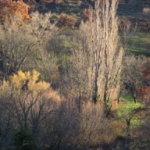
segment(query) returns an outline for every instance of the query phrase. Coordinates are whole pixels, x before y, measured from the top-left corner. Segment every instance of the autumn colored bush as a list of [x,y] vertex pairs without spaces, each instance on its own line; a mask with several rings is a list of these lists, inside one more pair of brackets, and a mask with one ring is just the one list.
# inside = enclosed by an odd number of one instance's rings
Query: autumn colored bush
[[144,86],[144,84],[141,88],[137,88],[137,92],[140,99],[141,98],[144,104],[147,105],[149,104],[150,92],[150,87],[148,86]]
[[88,20],[89,18],[89,12],[90,10],[86,8],[84,8],[83,13],[83,18],[84,20]]
[[17,16],[20,20],[20,21],[24,20],[22,21],[26,20],[30,21],[31,19],[28,13],[29,6],[26,4],[21,0],[17,1],[9,0],[6,1],[2,0],[0,2],[0,15],[2,16],[0,21],[3,21],[10,22],[10,18],[11,20],[10,16],[14,17]]
[[60,21],[61,25],[66,26],[70,26],[68,27],[74,28],[76,24],[77,20],[77,19],[73,17],[69,17],[63,13],[61,13],[60,16]]
[[40,73],[38,71],[34,70],[31,72],[28,71],[24,72],[21,70],[20,69],[17,73],[11,76],[10,75],[9,81],[3,81],[3,85],[0,87],[3,89],[7,89],[14,90],[14,92],[21,91],[29,92],[33,93],[35,97],[40,94],[42,96],[45,98],[53,100],[56,99],[54,100],[60,101],[60,98],[57,92],[56,92],[50,87],[50,83],[48,83],[44,81],[40,81],[39,76],[40,78]]

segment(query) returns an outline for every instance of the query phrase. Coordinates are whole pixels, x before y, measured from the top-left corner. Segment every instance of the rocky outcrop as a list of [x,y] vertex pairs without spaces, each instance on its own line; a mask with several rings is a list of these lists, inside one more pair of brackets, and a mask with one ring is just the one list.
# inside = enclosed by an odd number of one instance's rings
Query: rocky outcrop
[[0,20],[1,22],[8,21],[9,19],[10,14],[13,18],[15,15],[19,16],[19,19],[24,20],[29,20],[31,19],[28,13],[29,6],[26,4],[21,0],[0,0]]

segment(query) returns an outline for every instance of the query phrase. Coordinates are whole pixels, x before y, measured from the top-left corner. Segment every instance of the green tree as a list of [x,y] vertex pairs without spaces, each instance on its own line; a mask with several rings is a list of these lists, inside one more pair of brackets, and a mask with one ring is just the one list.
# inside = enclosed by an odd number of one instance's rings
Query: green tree
[[35,150],[37,149],[35,143],[34,145],[34,140],[32,134],[26,129],[22,127],[21,126],[20,130],[15,133],[14,138],[14,142],[13,146],[15,147],[15,150]]

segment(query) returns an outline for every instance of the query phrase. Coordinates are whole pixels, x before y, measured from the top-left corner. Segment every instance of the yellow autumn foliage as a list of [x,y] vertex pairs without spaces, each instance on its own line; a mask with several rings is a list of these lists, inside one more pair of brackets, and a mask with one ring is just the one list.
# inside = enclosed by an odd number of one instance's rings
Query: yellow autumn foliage
[[38,71],[34,70],[32,72],[26,71],[28,72],[24,72],[21,70],[20,69],[17,73],[11,76],[10,77],[10,81],[9,81],[12,86],[16,89],[22,89],[22,87],[26,85],[27,86],[27,90],[37,92],[43,91],[49,88],[50,86],[50,84],[44,81],[39,81],[39,79],[40,73]]
[[[1,97],[3,95],[5,96],[7,92],[7,95],[11,95],[11,93],[16,94],[17,97],[19,93],[20,94],[23,96],[23,94],[30,93],[32,95],[32,99],[33,97],[37,98],[37,96],[39,96],[45,99],[49,100],[53,100],[59,102],[61,101],[61,99],[57,91],[53,90],[50,85],[51,84],[44,81],[40,81],[39,76],[40,78],[40,73],[38,71],[34,70],[33,69],[30,73],[29,71],[24,72],[21,70],[18,71],[18,72],[11,76],[10,76],[8,81],[4,80],[2,85],[0,87],[0,93]],[[26,88],[22,88],[25,87],[26,85]]]

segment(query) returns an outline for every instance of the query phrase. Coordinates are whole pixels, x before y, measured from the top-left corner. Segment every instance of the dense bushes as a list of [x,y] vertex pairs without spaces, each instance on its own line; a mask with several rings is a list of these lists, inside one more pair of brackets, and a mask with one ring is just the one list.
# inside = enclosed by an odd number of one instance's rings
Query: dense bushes
[[[125,72],[124,76],[129,76],[135,65],[131,61],[135,58],[130,59],[131,63],[130,68],[123,68],[121,64],[122,60],[123,52],[118,46],[117,18],[115,16],[115,2],[111,5],[103,0],[98,3],[95,11],[91,10],[88,13],[90,21],[82,24],[79,29],[74,29],[66,27],[58,28],[50,22],[52,14],[48,13],[43,15],[36,12],[31,14],[32,21],[29,25],[23,22],[20,26],[15,26],[11,24],[6,24],[0,27],[0,70],[1,83],[0,88],[0,144],[3,149],[9,148],[12,149],[30,150],[40,148],[43,150],[83,150],[88,149],[102,145],[110,145],[120,137],[126,139],[126,134],[127,124],[125,119],[118,121],[116,110],[118,106],[118,101],[120,86],[120,74],[122,67]],[[100,4],[105,6],[103,8],[107,13],[99,11]],[[132,81],[134,85],[139,78]],[[103,18],[98,18],[100,13]],[[124,78],[123,85],[127,82]],[[126,59],[124,64],[128,65]],[[109,12],[112,16],[108,17]],[[136,76],[139,70],[136,70]],[[103,19],[103,25],[101,19]]]

